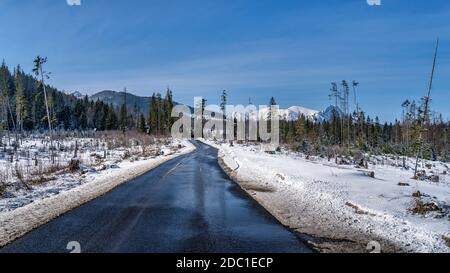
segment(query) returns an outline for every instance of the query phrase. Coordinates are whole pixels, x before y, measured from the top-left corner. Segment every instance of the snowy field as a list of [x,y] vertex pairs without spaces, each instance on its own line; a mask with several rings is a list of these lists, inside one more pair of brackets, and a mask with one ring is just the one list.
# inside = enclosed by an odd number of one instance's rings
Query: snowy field
[[[167,139],[158,139],[136,134],[124,138],[120,133],[115,133],[91,135],[84,137],[63,136],[56,140],[54,144],[55,148],[53,161],[49,149],[50,143],[47,137],[41,135],[24,138],[17,151],[7,145],[0,149],[0,212],[10,211],[30,203],[37,199],[49,197],[89,182],[101,176],[121,169],[123,165],[160,156],[173,154],[186,145],[186,143],[174,142]],[[74,159],[79,160],[79,166],[74,170],[70,171],[70,162]],[[7,144],[8,140],[4,138],[2,143]]]
[[322,252],[345,251],[366,251],[367,244],[372,240],[381,243],[381,251],[390,252],[396,251],[409,252],[450,252],[450,179],[448,163],[424,161],[420,166],[423,176],[422,180],[412,180],[414,162],[412,158],[405,159],[392,156],[369,156],[367,169],[350,164],[352,158],[347,158],[348,164],[337,164],[334,159],[307,157],[299,153],[280,152],[273,154],[265,153],[263,146],[218,144],[206,141],[219,149],[220,159],[228,173],[251,195],[284,224],[300,232],[326,239],[315,245]]
[[[2,175],[2,189],[0,197],[0,246],[1,246],[60,215],[80,205],[106,193],[122,183],[128,181],[177,156],[191,152],[196,148],[189,142],[182,140],[158,139],[151,138],[145,135],[120,137],[116,134],[102,137],[66,137],[54,145],[58,147],[57,158],[52,165],[51,153],[48,149],[48,141],[40,138],[25,139],[12,160],[9,155],[0,157],[0,168]],[[75,159],[79,163],[75,169],[69,162]]]

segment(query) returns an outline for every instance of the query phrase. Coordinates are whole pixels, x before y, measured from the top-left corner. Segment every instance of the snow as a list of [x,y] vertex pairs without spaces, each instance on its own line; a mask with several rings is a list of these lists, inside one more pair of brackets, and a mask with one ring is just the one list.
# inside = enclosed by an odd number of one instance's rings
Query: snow
[[[19,237],[66,212],[100,196],[108,192],[117,186],[147,172],[152,169],[165,162],[178,156],[192,152],[196,147],[189,142],[184,140],[173,140],[170,146],[162,146],[162,151],[159,156],[153,156],[149,158],[140,158],[130,157],[129,159],[121,161],[117,160],[112,160],[102,166],[99,170],[89,167],[84,166],[85,172],[81,171],[82,177],[76,177],[80,174],[66,174],[57,176],[54,180],[41,185],[33,186],[31,190],[20,190],[15,192],[8,198],[0,198],[0,246],[5,245]],[[5,167],[5,162],[0,162],[0,166]],[[115,150],[110,152],[115,154],[119,152]]]
[[315,120],[319,122],[327,121],[331,121],[332,120],[334,115],[341,116],[345,115],[344,114],[340,108],[335,106],[329,106],[323,111],[322,111],[316,115],[316,119]]
[[[368,171],[351,165],[338,165],[325,159],[313,157],[307,158],[302,154],[285,152],[268,155],[260,145],[253,146],[218,144],[207,141],[205,142],[219,148],[224,163],[232,170],[229,174],[254,198],[284,224],[299,232],[331,239],[344,239],[356,242],[360,245],[359,252],[371,241],[380,241],[383,251],[422,252],[450,252],[450,248],[446,243],[443,236],[450,237],[450,175],[448,175],[448,165],[442,162],[424,162],[430,169],[425,168],[427,172],[439,175],[440,183],[435,183],[427,180],[419,181],[411,179],[413,174],[411,169],[407,170],[401,167],[401,160],[391,156],[377,156],[371,157]],[[442,208],[442,212],[431,212],[424,215],[411,213],[411,209],[415,203],[413,192],[421,191],[423,202],[432,202]],[[412,166],[414,159],[408,159],[406,163]],[[368,173],[373,171],[376,178],[371,178]],[[399,186],[399,183],[406,183],[410,186]]]
[[225,165],[233,171],[237,170],[239,168],[239,164],[234,160],[234,158],[226,154],[225,154],[221,156],[222,160],[224,161]]
[[[314,110],[299,106],[293,106],[286,109],[278,109],[278,113],[280,120],[294,121],[298,119],[303,115],[308,119],[312,121],[316,120],[316,118],[319,114],[320,112],[316,110]],[[270,115],[270,108],[263,108],[259,110],[259,115],[263,117],[267,120]]]
[[[336,113],[338,116],[343,114],[339,107],[331,106],[327,107],[324,111],[315,110],[300,106],[292,106],[286,109],[278,108],[278,116],[280,120],[291,121],[295,121],[299,119],[303,115],[307,119],[313,122],[319,122],[330,121],[333,117],[333,113]],[[261,117],[266,120],[269,119],[270,113],[270,108],[266,107],[262,107],[258,111],[254,111],[245,115],[246,119],[257,120]],[[241,117],[240,113],[235,112],[231,115],[234,117]]]
[[[126,158],[136,161],[159,155],[170,155],[182,143],[147,139],[140,136],[131,136],[128,140],[120,134],[119,135],[112,133],[107,136],[101,135],[94,137],[81,136],[75,137],[70,136],[60,137],[56,142],[55,161],[52,165],[49,139],[42,135],[33,135],[24,139],[16,152],[11,146],[3,147],[0,151],[0,213],[12,210],[30,203],[39,198],[50,197],[62,191],[69,190],[90,181],[92,177],[104,172],[105,170],[118,168],[118,164]],[[80,172],[72,172],[68,171],[69,162],[73,159],[80,160]],[[8,143],[5,137],[1,143]],[[78,148],[75,154],[75,147]],[[20,180],[18,172],[22,178]]]

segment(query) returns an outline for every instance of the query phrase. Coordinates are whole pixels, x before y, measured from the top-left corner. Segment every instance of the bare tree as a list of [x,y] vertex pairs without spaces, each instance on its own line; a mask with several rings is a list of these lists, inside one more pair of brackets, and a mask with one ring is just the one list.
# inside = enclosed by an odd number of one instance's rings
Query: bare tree
[[405,127],[406,131],[403,137],[403,139],[406,143],[406,145],[409,145],[409,125],[410,115],[409,110],[411,103],[409,100],[407,100],[402,103],[403,112],[402,117],[403,115],[403,124]]
[[223,117],[223,138],[225,141],[226,137],[226,114],[227,96],[227,91],[225,90],[223,90],[221,95],[220,98],[220,108],[222,112]]
[[50,116],[48,100],[44,78],[49,79],[51,73],[43,70],[43,65],[47,62],[47,58],[45,57],[43,58],[39,56],[38,55],[34,61],[34,65],[33,72],[34,72],[36,76],[41,77],[41,82],[43,89],[44,97],[45,101],[46,111],[48,123],[50,140],[50,146],[51,152],[52,162],[54,165],[54,155],[53,138],[52,131],[51,118]]
[[[330,96],[329,94],[330,99],[334,98],[335,100],[335,107],[333,113],[333,117],[334,123],[333,121],[334,127],[335,144],[336,142],[337,144],[337,123],[336,123],[338,116],[337,107],[338,109],[338,102],[341,96],[338,88],[337,83],[333,82],[331,84],[332,86],[330,90]],[[343,117],[338,117],[341,118]]]
[[357,98],[357,94],[356,89],[359,85],[359,84],[360,83],[355,80],[353,80],[352,85],[354,96],[354,102],[356,110],[357,126],[358,127],[357,130],[353,130],[355,131],[355,140],[357,139],[356,135],[356,131],[359,130],[358,134],[361,137],[363,133],[362,122],[362,115]]
[[359,85],[359,82],[358,82],[354,80],[353,80],[352,84],[354,95],[354,102],[356,109],[357,113],[359,113],[359,105],[357,99],[356,87]]
[[438,50],[439,44],[439,38],[437,38],[432,68],[427,95],[423,98],[423,111],[420,116],[419,114],[418,120],[419,130],[420,130],[419,135],[419,147],[417,153],[415,166],[414,177],[417,177],[418,165],[421,152],[422,154],[423,146],[423,134],[429,124],[430,120],[429,115],[429,107],[431,96],[432,87],[434,76],[436,64]]
[[[342,92],[341,103],[344,113],[344,117],[341,121],[343,122],[342,123],[343,138],[345,134],[347,139],[346,143],[348,149],[350,142],[350,125],[349,104],[349,86],[346,80],[343,80],[341,84],[342,86]],[[346,134],[344,132],[344,125],[346,128]]]

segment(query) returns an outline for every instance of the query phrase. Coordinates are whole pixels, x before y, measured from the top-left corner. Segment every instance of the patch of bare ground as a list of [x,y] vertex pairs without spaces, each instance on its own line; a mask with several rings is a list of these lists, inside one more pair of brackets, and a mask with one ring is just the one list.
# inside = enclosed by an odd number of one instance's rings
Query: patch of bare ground
[[442,238],[445,242],[448,247],[450,247],[450,237],[443,235]]
[[[396,253],[403,251],[393,243],[383,240],[379,238],[366,238],[361,240],[355,241],[346,239],[330,238],[318,238],[313,242],[308,240],[308,243],[312,248],[321,253]],[[379,246],[379,249],[376,248]]]
[[429,196],[420,192],[421,191],[417,191],[412,194],[412,195],[414,199],[412,206],[408,210],[413,214],[420,215],[424,216],[430,214],[430,213],[434,215],[434,217],[440,218],[445,217],[448,213],[448,209],[444,208],[446,206],[436,202]]
[[249,191],[260,192],[275,192],[275,189],[271,187],[257,184],[248,181],[246,182],[242,182],[241,185],[244,188]]
[[[368,243],[372,241],[378,242],[380,245],[380,252],[385,253],[390,253],[403,252],[394,241],[393,243],[382,238],[363,236],[354,240],[350,240],[338,235],[340,233],[336,231],[336,237],[328,236],[329,232],[322,232],[319,227],[315,226],[307,227],[291,226],[289,219],[293,215],[289,212],[283,212],[275,211],[262,202],[256,193],[268,193],[275,192],[275,190],[268,187],[262,186],[250,181],[243,181],[238,179],[236,172],[227,167],[222,158],[218,157],[218,162],[221,167],[228,176],[234,181],[256,201],[277,219],[280,223],[299,235],[299,237],[306,238],[304,241],[314,250],[321,253],[368,253],[372,251],[372,249],[368,249]],[[352,207],[357,212],[355,213],[374,216],[355,205],[348,202],[348,206]],[[282,179],[281,177],[277,177],[277,179]],[[324,236],[323,234],[328,234]]]
[[432,202],[425,202],[423,201],[419,198],[415,198],[414,203],[414,204],[410,210],[414,214],[426,215],[427,213],[434,212],[443,212],[443,209],[439,207],[436,203]]
[[351,203],[351,202],[347,202],[344,204],[354,209],[356,214],[366,215],[375,216],[375,214],[370,213],[362,209],[358,206]]
[[2,182],[4,181],[0,181],[0,197],[2,197],[6,191],[6,185]]
[[308,245],[318,252],[323,253],[359,253],[366,252],[366,246],[360,243],[355,242],[350,240],[328,239],[324,238],[319,238],[318,242],[308,241]]

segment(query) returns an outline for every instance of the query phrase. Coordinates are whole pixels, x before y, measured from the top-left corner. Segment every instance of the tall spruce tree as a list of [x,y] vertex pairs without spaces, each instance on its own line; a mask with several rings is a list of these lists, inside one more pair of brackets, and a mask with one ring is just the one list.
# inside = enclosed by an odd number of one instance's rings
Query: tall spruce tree
[[150,99],[149,104],[149,133],[154,134],[158,133],[157,132],[158,120],[158,105],[156,95],[157,94],[153,93]]
[[173,96],[172,92],[168,87],[164,100],[164,111],[166,127],[167,132],[170,132],[170,130],[173,124],[173,119],[171,113],[172,115],[172,110],[174,106],[173,100]]
[[15,87],[16,91],[15,97],[16,109],[17,127],[20,132],[24,131],[23,130],[23,127],[24,119],[26,119],[28,115],[26,104],[27,104],[25,94],[25,84],[24,79],[23,72],[20,66],[18,66],[15,71],[14,78]]

